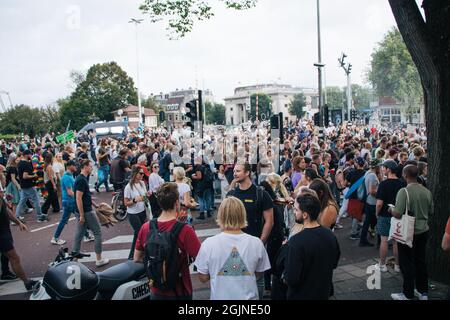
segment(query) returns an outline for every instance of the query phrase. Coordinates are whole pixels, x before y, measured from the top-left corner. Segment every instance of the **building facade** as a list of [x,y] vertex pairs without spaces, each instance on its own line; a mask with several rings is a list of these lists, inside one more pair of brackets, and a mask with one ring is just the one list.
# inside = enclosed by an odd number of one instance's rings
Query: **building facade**
[[[254,94],[266,94],[271,98],[272,104],[272,110],[274,114],[282,112],[285,121],[296,120],[295,116],[290,115],[288,110],[291,102],[296,94],[303,93],[306,99],[306,106],[304,110],[306,113],[305,117],[311,119],[314,113],[318,112],[318,89],[294,87],[290,85],[274,84],[263,84],[235,88],[234,96],[225,98],[226,116],[226,125],[237,125],[250,120],[250,97]],[[268,119],[268,115],[264,116],[260,117]]]
[[[115,121],[127,121],[130,129],[133,130],[139,127],[139,110],[138,106],[130,105],[122,109],[117,110],[113,112]],[[144,109],[144,124],[146,128],[157,128],[157,116],[154,111],[154,110],[146,108],[142,108]]]
[[[198,99],[198,90],[190,88],[186,90],[178,90],[165,94],[161,93],[155,97],[155,101],[162,106],[165,113],[165,120],[167,125],[174,128],[178,128],[182,126],[187,120],[184,116],[185,112],[185,107],[186,103],[192,100]],[[204,90],[202,93],[203,103],[208,102],[214,103],[214,96],[210,90]]]
[[417,104],[410,107],[406,105],[398,103],[394,98],[390,97],[381,97],[376,105],[373,106],[375,110],[375,114],[377,119],[380,123],[389,124],[389,123],[396,124],[404,124],[421,125],[425,124],[424,104]]

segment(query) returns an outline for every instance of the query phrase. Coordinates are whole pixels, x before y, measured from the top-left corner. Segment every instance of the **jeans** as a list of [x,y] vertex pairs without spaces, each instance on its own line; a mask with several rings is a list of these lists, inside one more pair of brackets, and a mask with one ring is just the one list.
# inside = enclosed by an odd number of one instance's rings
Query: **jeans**
[[[85,219],[85,223],[83,225],[77,224],[77,229],[75,235],[75,240],[73,250],[74,253],[79,253],[80,251],[81,243],[82,239],[86,232],[88,227],[93,233],[95,238],[94,242],[95,252],[97,254],[101,254],[102,250],[102,236],[99,222],[95,212],[89,211],[84,214]],[[75,213],[79,222],[80,217],[79,213],[75,211]]]
[[212,210],[211,195],[211,191],[210,189],[206,189],[205,191],[204,189],[203,195],[199,195],[198,199],[199,201],[200,212],[210,211]]
[[357,219],[353,218],[352,218],[351,235],[358,235],[360,230],[360,223]]
[[256,279],[258,291],[259,296],[259,300],[263,300],[264,286],[264,275],[260,276],[262,277]]
[[20,200],[18,206],[17,204],[16,213],[16,214],[17,219],[20,215],[28,199],[32,202],[36,211],[38,218],[41,218],[43,215],[41,211],[40,202],[40,198],[38,193],[36,189],[32,187],[33,188],[22,188],[20,192]]
[[55,212],[59,212],[60,210],[59,202],[58,201],[58,197],[56,189],[54,189],[52,184],[49,180],[45,185],[47,192],[48,190],[48,195],[42,207],[42,213],[46,215],[50,207],[50,204],[53,208],[54,213]]
[[209,200],[211,208],[213,207],[215,203],[215,199],[214,194],[215,196],[215,191],[213,187],[210,190],[209,196]]
[[143,224],[147,221],[147,217],[145,209],[144,211],[137,214],[132,214],[128,213],[129,222],[134,232],[132,246],[129,255],[129,259],[133,259],[136,242],[139,232]]
[[376,210],[376,206],[374,205],[370,205],[366,203],[365,206],[364,210],[365,214],[365,218],[361,233],[360,243],[366,243],[368,242],[367,237],[369,226],[373,226],[376,225],[376,221],[377,221],[375,210]]
[[419,235],[414,235],[413,242],[413,247],[411,248],[406,245],[398,243],[399,266],[403,277],[403,294],[409,299],[414,299],[414,288],[416,287],[419,293],[424,294],[428,294],[428,276],[426,262],[426,248],[428,236],[428,231]]
[[63,208],[63,214],[56,230],[54,234],[54,238],[58,239],[61,234],[62,231],[70,218],[71,214],[75,212],[75,205],[76,205],[75,201],[64,201],[62,202]]
[[109,185],[108,181],[109,177],[110,167],[111,166],[107,165],[100,167],[98,170],[100,174],[100,170],[102,172],[102,179],[100,179],[100,177],[101,175],[99,174],[99,179],[97,184],[97,188],[100,188],[101,185],[104,184],[106,189],[106,192],[109,192]]

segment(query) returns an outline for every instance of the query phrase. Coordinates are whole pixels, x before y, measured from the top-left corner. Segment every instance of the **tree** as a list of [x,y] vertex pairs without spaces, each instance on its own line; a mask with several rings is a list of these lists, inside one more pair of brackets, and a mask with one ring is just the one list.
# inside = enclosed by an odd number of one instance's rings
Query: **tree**
[[226,120],[225,115],[225,106],[221,104],[213,103],[206,101],[205,104],[206,119],[206,123],[211,124],[224,125]]
[[[256,120],[256,100],[258,100],[258,120],[262,121],[267,120],[269,120],[270,117],[273,113],[272,105],[272,101],[270,97],[266,94],[262,94],[260,93],[258,94],[252,94],[250,100],[251,98],[251,105],[250,116],[252,120]],[[258,99],[255,98],[258,97]]]
[[[77,85],[75,90],[67,100],[60,101],[61,123],[64,125],[71,121],[71,128],[78,130],[86,124],[90,122],[90,117],[94,114],[102,120],[113,120],[113,112],[130,104],[137,105],[137,92],[134,86],[133,80],[114,62],[98,64],[92,66],[88,71],[84,80]],[[72,77],[72,79],[79,80],[79,77]]]
[[[181,38],[191,31],[195,22],[209,19],[214,16],[213,9],[209,1],[201,0],[190,0],[186,1],[174,0],[144,0],[143,4],[140,6],[140,10],[145,14],[149,15],[152,22],[157,22],[166,18],[168,19],[168,27],[166,28],[171,34],[170,36],[172,39]],[[257,0],[218,0],[224,3],[227,8],[231,8],[237,10],[244,10],[252,8],[256,5]]]
[[46,106],[46,107],[40,110],[42,119],[42,122],[46,124],[47,130],[47,132],[54,132],[56,133],[65,131],[65,127],[61,124],[60,117],[60,111],[58,107],[50,106]]
[[388,0],[400,32],[416,66],[420,77],[424,93],[426,121],[428,144],[429,188],[433,196],[434,206],[432,213],[429,217],[429,236],[427,258],[429,274],[434,280],[450,282],[450,256],[442,253],[440,246],[446,223],[450,201],[449,193],[450,187],[450,168],[447,163],[450,152],[450,131],[448,127],[450,120],[450,57],[449,53],[450,25],[450,15],[448,0],[425,0],[421,3],[425,13],[425,21],[415,1],[403,0]]
[[345,105],[345,93],[340,87],[334,86],[328,86],[330,87],[326,87],[326,91],[327,103],[331,108],[332,109],[343,108]]
[[423,92],[418,71],[406,46],[398,29],[394,26],[385,36],[375,49],[371,56],[371,65],[368,74],[368,79],[372,84],[379,96],[389,96],[393,97],[399,102],[411,106],[421,101],[423,96]]
[[304,109],[306,105],[306,99],[303,93],[300,93],[295,95],[289,106],[288,112],[292,115],[297,117],[297,119],[304,117],[305,113]]
[[33,108],[29,106],[25,105],[17,105],[10,109],[0,115],[0,132],[3,134],[16,134],[23,133],[32,137],[38,134],[43,134],[49,132],[49,123],[44,121],[42,111],[38,108]]

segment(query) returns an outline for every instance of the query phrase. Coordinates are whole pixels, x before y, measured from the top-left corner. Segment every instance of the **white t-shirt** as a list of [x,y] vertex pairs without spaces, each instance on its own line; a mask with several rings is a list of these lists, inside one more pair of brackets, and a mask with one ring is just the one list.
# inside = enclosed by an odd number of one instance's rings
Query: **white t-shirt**
[[222,233],[206,239],[202,244],[199,252],[194,263],[200,274],[210,274],[211,292],[210,300],[256,300],[259,298],[255,272],[263,272],[271,268],[267,252],[261,240],[258,238],[244,233],[239,234]]
[[[146,189],[145,185],[142,181],[140,184],[135,184],[132,189],[130,185],[131,184],[127,184],[124,191],[124,197],[129,199],[133,199],[139,196],[144,196],[146,193]],[[127,207],[127,213],[132,214],[136,214],[145,211],[145,206],[143,201],[141,201],[134,204],[131,206]]]
[[184,202],[184,194],[191,191],[189,185],[185,183],[177,183],[178,187],[179,195],[180,204],[185,205]]
[[64,164],[58,163],[60,162],[55,161],[52,165],[56,176],[58,173],[58,175],[60,179],[64,174]]
[[149,190],[153,192],[157,192],[155,191],[164,183],[164,179],[162,179],[159,175],[155,173],[151,173],[150,177],[149,178]]

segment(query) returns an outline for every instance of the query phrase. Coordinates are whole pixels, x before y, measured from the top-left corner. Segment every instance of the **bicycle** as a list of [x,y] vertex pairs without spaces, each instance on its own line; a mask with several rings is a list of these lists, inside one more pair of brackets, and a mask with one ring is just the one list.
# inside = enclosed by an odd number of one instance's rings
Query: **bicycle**
[[119,221],[123,221],[127,218],[128,212],[127,214],[127,209],[124,202],[124,191],[126,184],[127,186],[128,181],[124,181],[126,182],[123,182],[121,187],[119,191],[117,191],[113,192],[113,197],[111,202],[111,206],[113,210],[113,214],[115,218]]

